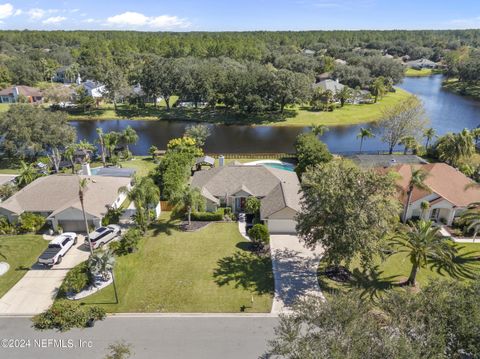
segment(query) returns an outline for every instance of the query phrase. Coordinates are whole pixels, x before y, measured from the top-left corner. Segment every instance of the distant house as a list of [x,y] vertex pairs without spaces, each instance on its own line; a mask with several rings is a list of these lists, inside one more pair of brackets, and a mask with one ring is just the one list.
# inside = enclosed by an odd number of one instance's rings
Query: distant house
[[247,198],[255,197],[261,200],[260,214],[261,220],[265,222],[269,229],[270,233],[296,233],[296,215],[300,210],[300,186],[296,173],[290,171],[258,165],[247,165],[233,164],[195,172],[190,186],[199,189],[206,201],[208,211],[214,211],[219,207],[231,207],[235,213],[244,212]]
[[312,56],[316,54],[317,53],[313,50],[309,49],[303,49],[302,52],[305,55]]
[[62,66],[56,70],[55,74],[53,78],[53,81],[65,84],[69,84],[74,83],[81,84],[81,79],[79,74],[77,74],[75,79],[70,79],[66,76],[69,66]]
[[163,100],[163,97],[160,96],[156,98],[157,99],[151,97],[147,97],[140,84],[138,84],[132,87],[132,91],[133,95],[143,98],[144,101],[148,103],[161,102],[159,101]]
[[[413,168],[425,171],[428,175],[424,183],[430,188],[430,192],[414,188],[409,208],[407,215],[407,219],[416,218],[422,218],[440,222],[451,225],[456,217],[460,216],[472,202],[480,202],[480,189],[468,185],[475,184],[472,180],[456,169],[444,163],[436,163],[432,164],[413,165]],[[407,194],[408,186],[411,176],[412,166],[404,164],[392,167],[388,171],[396,171],[400,176],[396,183],[401,190],[398,194],[398,198],[405,206],[407,199]],[[422,212],[421,203],[426,201],[429,205],[428,211]]]
[[0,204],[0,216],[5,216],[14,223],[23,212],[31,212],[44,216],[55,230],[60,225],[65,231],[84,232],[85,228],[82,210],[78,195],[79,187],[79,178],[86,178],[88,183],[84,196],[85,210],[89,226],[99,227],[103,218],[107,213],[109,208],[119,208],[126,198],[126,194],[119,194],[119,189],[124,186],[130,189],[131,178],[117,177],[63,175],[51,175],[38,178],[34,181]]
[[81,84],[82,85],[86,91],[88,95],[96,99],[100,99],[104,97],[107,91],[106,86],[98,82],[92,81],[93,80],[88,80]]
[[329,91],[333,93],[334,94],[336,94],[342,91],[345,86],[337,81],[331,79],[327,79],[316,83],[312,86],[316,89],[321,89],[322,92]]
[[340,65],[347,65],[347,61],[346,61],[342,59],[335,59],[334,62],[335,64]]
[[43,99],[43,95],[39,89],[27,86],[13,86],[0,90],[0,103],[16,103],[22,101],[22,97],[27,103],[40,103]]
[[406,62],[405,65],[410,68],[417,69],[415,70],[428,69],[434,69],[438,67],[437,63],[434,62],[430,60],[424,58],[420,59]]

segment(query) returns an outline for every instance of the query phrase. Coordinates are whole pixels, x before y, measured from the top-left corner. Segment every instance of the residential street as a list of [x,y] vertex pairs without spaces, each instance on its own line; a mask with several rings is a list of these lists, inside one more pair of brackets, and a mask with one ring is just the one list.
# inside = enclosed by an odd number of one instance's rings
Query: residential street
[[[242,359],[257,358],[263,354],[267,348],[267,341],[273,338],[273,329],[278,321],[277,317],[266,315],[228,316],[179,315],[152,317],[109,317],[105,321],[96,323],[95,327],[81,330],[76,329],[65,333],[50,331],[40,332],[33,329],[29,318],[0,318],[0,339],[11,339],[30,340],[30,348],[4,348],[4,341],[0,341],[0,358],[17,359],[43,358],[96,359],[104,358],[107,346],[122,339],[131,344],[134,355],[130,358],[141,359],[181,359],[185,358],[206,359],[226,358],[231,359]],[[69,345],[75,348],[67,348]]]
[[313,251],[304,247],[300,242],[297,236],[289,235],[271,235],[270,244],[275,285],[275,292],[271,313],[288,313],[292,304],[299,298],[306,295],[312,295],[324,298],[318,284],[317,273],[318,265],[322,254],[322,250],[319,246]]
[[60,264],[56,265],[52,268],[48,269],[40,265],[36,264],[26,273],[22,279],[15,284],[0,300],[0,315],[5,314],[17,315],[20,314],[36,314],[45,310],[52,304],[58,289],[69,270],[75,266],[88,258],[89,253],[87,248],[84,244],[83,236],[79,236],[77,245],[69,250]]

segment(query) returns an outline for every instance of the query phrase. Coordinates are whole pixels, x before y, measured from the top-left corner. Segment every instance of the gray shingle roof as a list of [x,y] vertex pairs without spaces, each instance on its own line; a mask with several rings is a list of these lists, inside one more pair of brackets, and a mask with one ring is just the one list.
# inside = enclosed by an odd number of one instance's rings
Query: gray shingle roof
[[320,88],[324,91],[330,91],[335,94],[336,93],[340,92],[345,86],[342,84],[336,81],[329,79],[327,79],[314,84],[314,88]]
[[428,162],[418,156],[414,155],[394,155],[362,154],[355,155],[345,156],[345,158],[352,160],[354,163],[363,168],[369,168],[388,167],[393,165],[406,164],[424,164]]

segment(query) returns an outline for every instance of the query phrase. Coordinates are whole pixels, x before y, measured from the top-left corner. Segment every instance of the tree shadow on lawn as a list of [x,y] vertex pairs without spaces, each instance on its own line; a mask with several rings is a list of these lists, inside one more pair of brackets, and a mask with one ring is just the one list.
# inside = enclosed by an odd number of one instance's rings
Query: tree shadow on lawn
[[170,236],[171,235],[173,230],[179,230],[179,227],[180,223],[177,219],[173,219],[171,218],[167,220],[165,219],[161,219],[157,222],[151,225],[151,227],[153,231],[153,236],[157,236],[162,233],[164,233]]
[[[219,286],[227,285],[233,283],[235,288],[242,288],[254,292],[259,295],[266,294],[273,294],[274,290],[274,285],[271,260],[269,256],[257,255],[244,250],[240,250],[235,252],[232,256],[225,257],[218,260],[216,269],[214,269],[213,275],[215,279],[215,283]],[[247,248],[248,242],[244,245],[242,242],[236,245],[240,248]]]
[[[480,271],[480,253],[477,251],[469,251],[458,255],[453,259],[453,263],[449,264],[444,264],[433,261],[429,263],[430,270],[435,271],[442,276],[448,275],[455,279],[473,279],[477,278]],[[456,247],[459,252],[466,247],[457,245]]]

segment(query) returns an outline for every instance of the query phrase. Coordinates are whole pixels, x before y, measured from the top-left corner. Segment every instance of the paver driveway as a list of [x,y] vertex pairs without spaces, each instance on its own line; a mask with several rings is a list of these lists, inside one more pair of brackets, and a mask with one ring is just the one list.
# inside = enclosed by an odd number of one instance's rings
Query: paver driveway
[[75,266],[88,258],[89,253],[88,249],[83,243],[83,237],[79,236],[77,245],[69,250],[59,265],[55,265],[52,269],[47,269],[40,265],[36,264],[26,273],[24,277],[11,288],[0,300],[0,314],[7,314],[11,315],[20,314],[37,314],[47,309],[53,302],[60,286],[68,271]]
[[271,312],[276,314],[289,312],[291,307],[296,300],[306,295],[312,295],[324,298],[319,286],[317,276],[317,269],[323,251],[318,247],[313,251],[304,247],[300,242],[297,236],[291,235],[271,235],[270,242],[270,246],[275,284],[275,293]]

